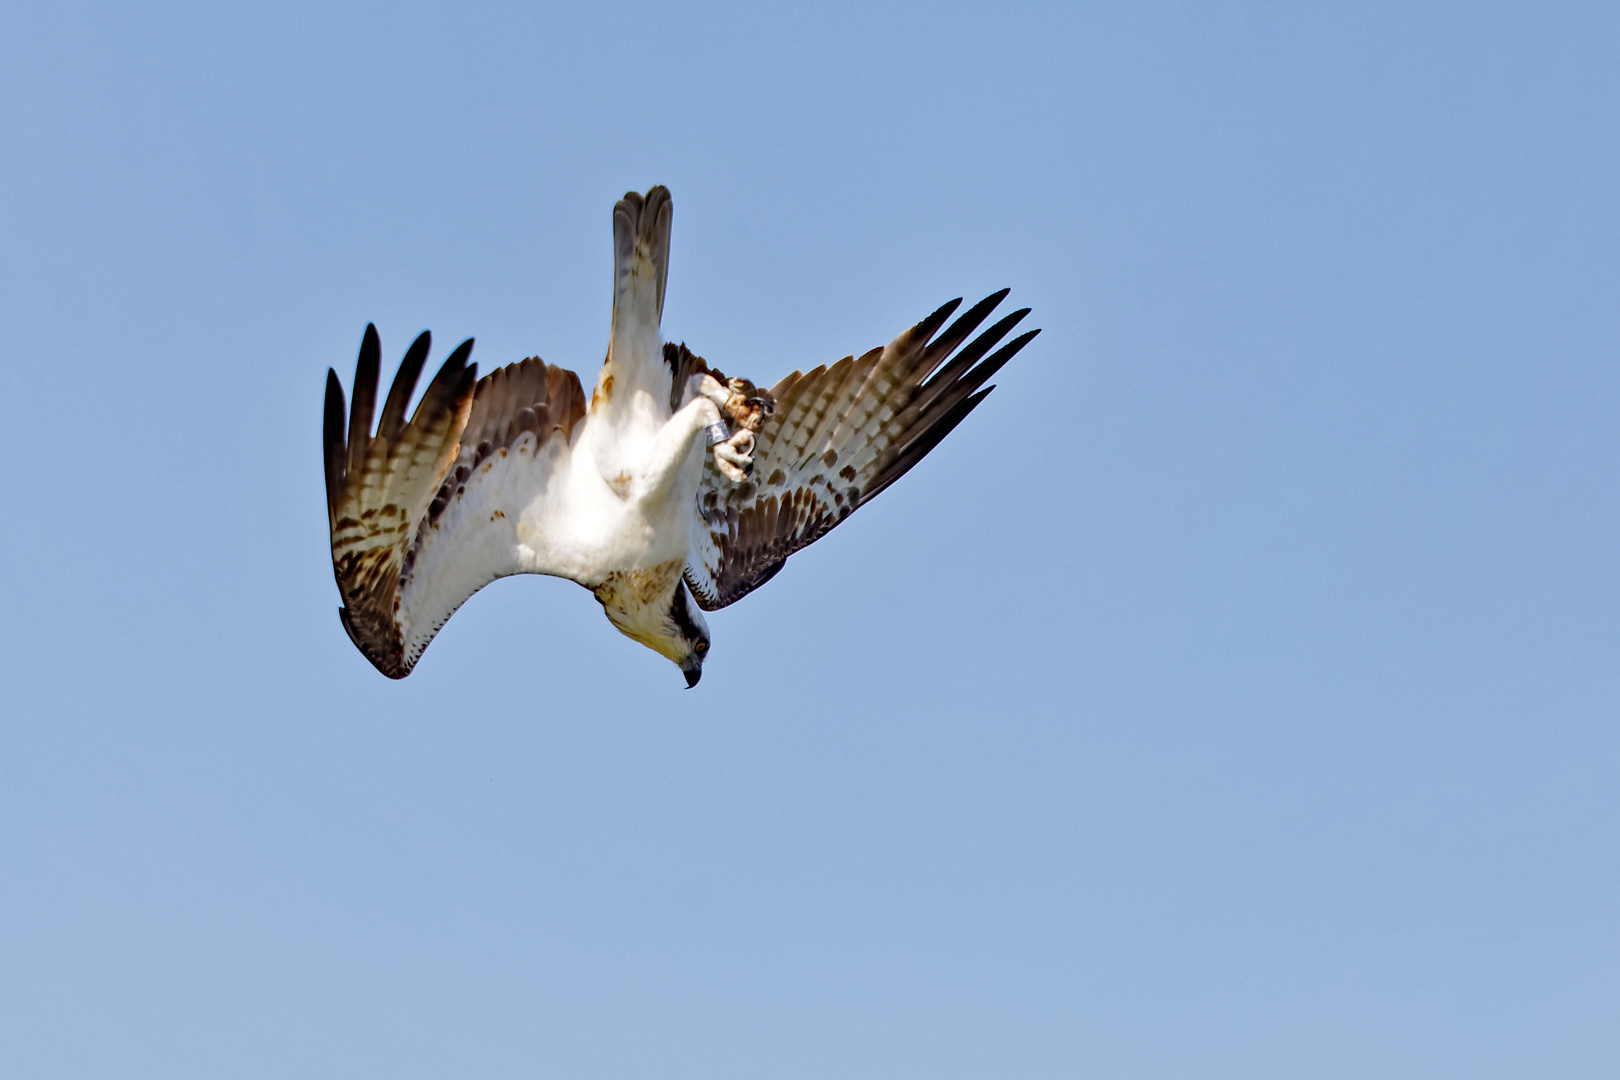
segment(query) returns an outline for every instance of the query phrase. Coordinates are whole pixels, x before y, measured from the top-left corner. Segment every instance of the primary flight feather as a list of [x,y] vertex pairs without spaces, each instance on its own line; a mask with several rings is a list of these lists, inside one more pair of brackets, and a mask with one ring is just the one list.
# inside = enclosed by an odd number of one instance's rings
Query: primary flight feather
[[672,215],[670,193],[660,185],[643,196],[630,192],[614,207],[614,299],[608,354],[588,400],[576,374],[531,357],[477,380],[469,338],[444,361],[409,420],[404,415],[432,343],[425,332],[407,349],[372,433],[382,351],[374,326],[365,330],[348,408],[335,370],[328,373],[324,425],[325,471],[334,571],[343,602],[339,615],[355,646],[391,679],[407,676],[444,622],[477,590],[499,577],[530,572],[567,578],[591,589],[616,629],[678,664],[690,687],[699,680],[711,637],[703,613],[731,604],[775,576],[790,555],[820,538],[916,464],[990,392],[985,382],[1039,331],[1028,331],[1001,344],[1029,310],[1014,311],[973,337],[1007,293],[998,291],[950,322],[961,300],[948,303],[883,347],[806,373],[794,372],[763,393],[746,379],[725,377],[682,344],[664,343],[660,331]]

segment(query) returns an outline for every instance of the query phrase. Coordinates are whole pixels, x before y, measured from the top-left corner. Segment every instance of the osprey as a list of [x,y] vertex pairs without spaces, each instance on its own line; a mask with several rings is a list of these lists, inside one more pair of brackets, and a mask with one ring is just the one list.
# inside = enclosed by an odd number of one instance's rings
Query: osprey
[[469,338],[444,361],[408,422],[405,411],[431,347],[426,331],[407,349],[372,433],[381,349],[375,326],[365,328],[348,410],[338,376],[328,370],[324,423],[325,476],[334,571],[342,599],[341,622],[359,651],[386,677],[404,678],[450,615],[485,584],[512,574],[552,574],[590,588],[616,629],[679,665],[689,687],[698,683],[711,638],[703,613],[730,605],[773,577],[791,554],[819,539],[915,465],[991,391],[983,384],[1039,331],[1029,331],[995,348],[1029,311],[1012,312],[963,345],[1008,293],[994,293],[941,330],[962,301],[949,302],[883,347],[804,373],[794,372],[763,393],[745,378],[727,378],[682,344],[665,343],[660,335],[672,216],[671,195],[660,185],[643,196],[630,192],[613,207],[614,291],[608,353],[588,401],[576,374],[532,357],[477,379]]

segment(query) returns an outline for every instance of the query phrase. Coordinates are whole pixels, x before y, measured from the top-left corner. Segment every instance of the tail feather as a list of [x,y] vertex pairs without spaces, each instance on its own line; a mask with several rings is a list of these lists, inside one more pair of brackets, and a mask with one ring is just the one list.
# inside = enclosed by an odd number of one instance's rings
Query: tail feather
[[652,276],[651,315],[655,326],[661,318],[667,279],[672,218],[672,202],[668,189],[660,185],[650,189],[645,196],[630,191],[615,205],[613,217],[615,278],[614,317],[616,323],[639,298],[634,272],[639,263],[651,264]]

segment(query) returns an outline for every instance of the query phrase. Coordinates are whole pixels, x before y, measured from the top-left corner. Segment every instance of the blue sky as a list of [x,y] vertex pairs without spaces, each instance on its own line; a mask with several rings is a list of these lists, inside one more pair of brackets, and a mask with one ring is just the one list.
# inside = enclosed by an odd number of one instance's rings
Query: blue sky
[[[1612,6],[1483,4],[701,7],[19,5],[0,13],[0,346],[10,407],[0,442],[13,471],[0,551],[0,1072],[27,1077],[1518,1077],[1610,1077],[1620,1068],[1620,639],[1615,427],[1620,333],[1620,20]],[[587,593],[558,580],[510,579],[472,599],[403,684],[380,678],[344,638],[328,561],[318,439],[325,368],[349,378],[362,327],[375,320],[390,364],[427,327],[440,355],[468,335],[483,370],[536,353],[591,378],[607,341],[612,200],[662,182],[676,201],[666,333],[761,383],[880,344],[948,298],[1009,287],[1045,332],[998,377],[999,390],[921,466],[744,603],[720,613],[702,686],[612,631]]]

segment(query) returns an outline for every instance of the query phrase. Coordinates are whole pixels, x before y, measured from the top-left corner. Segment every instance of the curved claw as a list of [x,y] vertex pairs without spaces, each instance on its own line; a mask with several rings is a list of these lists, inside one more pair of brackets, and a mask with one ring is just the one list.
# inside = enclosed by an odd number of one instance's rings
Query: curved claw
[[751,455],[755,447],[755,439],[752,433],[746,429],[740,429],[727,440],[714,445],[713,452],[717,466],[724,475],[735,483],[739,483],[752,473],[754,463]]

